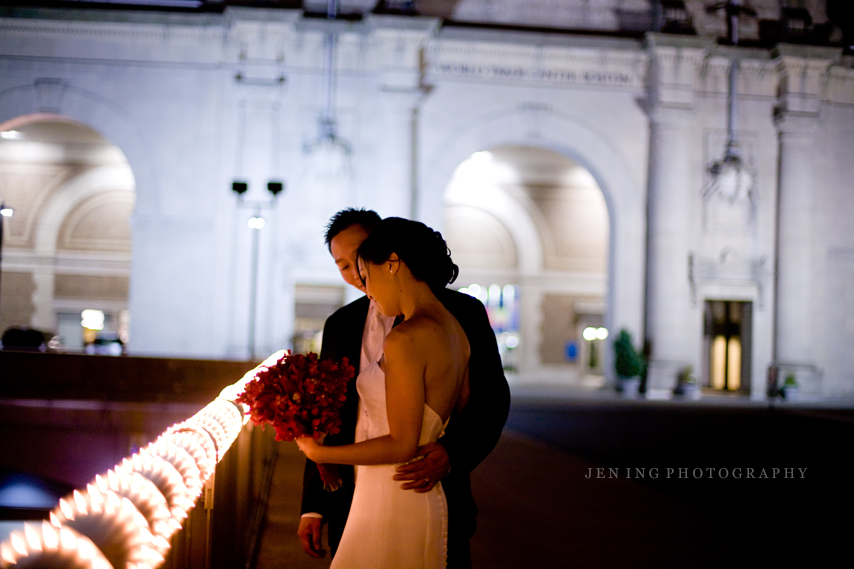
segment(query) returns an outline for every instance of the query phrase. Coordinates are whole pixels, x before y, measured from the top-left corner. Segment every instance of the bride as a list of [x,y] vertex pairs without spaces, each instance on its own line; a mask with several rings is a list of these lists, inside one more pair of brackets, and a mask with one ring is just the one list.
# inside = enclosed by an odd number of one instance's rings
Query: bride
[[355,492],[348,520],[332,568],[408,569],[445,567],[447,555],[447,503],[440,483],[424,494],[404,490],[393,479],[395,464],[416,460],[417,447],[438,440],[452,413],[463,408],[468,397],[468,362],[471,349],[461,326],[434,294],[456,278],[458,271],[440,234],[421,223],[398,218],[385,218],[359,247],[359,270],[368,294],[385,316],[404,317],[401,323],[392,329],[383,342],[383,356],[359,374],[356,385],[366,413],[368,439],[351,445],[323,446],[310,437],[296,439],[300,448],[313,462],[358,465]]

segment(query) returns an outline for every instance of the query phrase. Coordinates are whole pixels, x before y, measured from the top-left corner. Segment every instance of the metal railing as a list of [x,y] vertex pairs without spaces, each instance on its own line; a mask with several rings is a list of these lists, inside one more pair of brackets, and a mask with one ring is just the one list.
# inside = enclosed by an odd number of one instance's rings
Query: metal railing
[[[225,388],[216,399],[190,418],[167,429],[158,438],[106,472],[98,475],[86,486],[61,499],[47,521],[25,524],[22,530],[12,532],[8,540],[0,544],[0,564],[3,568],[22,566],[31,567],[113,569],[155,569],[162,566],[174,541],[173,536],[181,530],[197,502],[207,509],[213,507],[214,475],[216,468],[248,420],[247,409],[235,401],[247,382],[254,378],[259,369],[280,359],[284,352],[278,352],[247,373],[237,382]],[[211,518],[207,515],[205,531],[208,543],[205,554],[205,567],[211,567],[210,552]]]

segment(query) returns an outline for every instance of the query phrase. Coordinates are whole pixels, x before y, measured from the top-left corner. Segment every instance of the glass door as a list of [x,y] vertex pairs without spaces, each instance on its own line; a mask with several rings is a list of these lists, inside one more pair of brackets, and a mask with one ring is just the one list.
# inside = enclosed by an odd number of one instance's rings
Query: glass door
[[704,331],[707,362],[706,386],[721,391],[749,392],[750,381],[752,302],[723,300],[707,300],[705,304]]

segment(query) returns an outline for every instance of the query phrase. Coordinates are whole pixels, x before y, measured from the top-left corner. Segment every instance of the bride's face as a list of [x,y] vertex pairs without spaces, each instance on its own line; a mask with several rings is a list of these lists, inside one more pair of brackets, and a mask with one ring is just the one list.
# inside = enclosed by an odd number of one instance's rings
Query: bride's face
[[389,260],[382,264],[374,264],[359,258],[358,263],[360,276],[365,286],[367,296],[375,302],[384,316],[396,316],[400,314],[398,288],[395,276],[399,261]]

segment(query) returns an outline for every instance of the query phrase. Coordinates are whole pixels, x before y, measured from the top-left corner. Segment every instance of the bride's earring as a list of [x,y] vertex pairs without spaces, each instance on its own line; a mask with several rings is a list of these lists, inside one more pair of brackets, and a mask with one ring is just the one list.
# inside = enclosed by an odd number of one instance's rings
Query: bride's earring
[[389,258],[387,262],[388,262],[389,271],[390,275],[394,276],[399,268],[400,260],[396,253],[392,253]]

